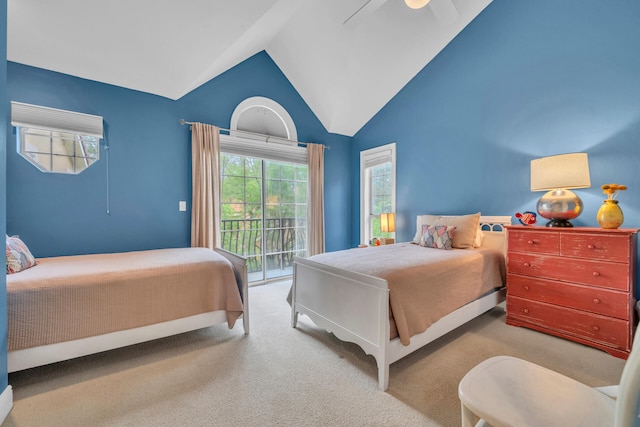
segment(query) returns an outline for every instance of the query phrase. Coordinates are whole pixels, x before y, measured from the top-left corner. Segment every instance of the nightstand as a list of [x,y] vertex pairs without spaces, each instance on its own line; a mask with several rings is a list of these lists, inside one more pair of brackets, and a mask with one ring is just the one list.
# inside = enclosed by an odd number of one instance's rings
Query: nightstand
[[601,349],[617,357],[626,359],[631,349],[636,322],[635,306],[636,296],[637,229],[617,229],[611,230],[587,227],[557,228],[514,226],[507,226],[507,324],[526,327]]

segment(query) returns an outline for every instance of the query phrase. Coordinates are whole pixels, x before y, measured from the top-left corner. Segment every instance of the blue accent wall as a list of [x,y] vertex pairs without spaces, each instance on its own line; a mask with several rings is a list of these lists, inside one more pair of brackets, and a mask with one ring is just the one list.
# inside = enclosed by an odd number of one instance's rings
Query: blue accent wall
[[[397,241],[410,241],[415,231],[415,216],[424,213],[463,214],[480,211],[486,215],[511,215],[534,208],[541,193],[531,193],[529,185],[530,160],[547,155],[583,151],[589,154],[592,188],[575,191],[584,200],[584,213],[574,221],[575,225],[597,226],[596,213],[604,198],[599,186],[606,183],[626,184],[629,189],[618,196],[625,216],[624,228],[640,228],[640,57],[637,46],[640,35],[640,2],[633,0],[598,2],[541,0],[533,2],[521,0],[495,0],[364,127],[354,136],[351,162],[353,195],[359,192],[359,151],[396,140],[397,144]],[[359,242],[359,202],[355,197],[352,203],[352,246]]]
[[323,143],[332,147],[325,155],[326,173],[327,248],[333,251],[347,246],[351,229],[343,216],[350,204],[349,168],[350,138],[328,133],[268,55],[262,51],[177,101],[14,63],[8,63],[8,95],[10,100],[104,116],[105,137],[101,145],[101,159],[78,176],[42,173],[24,159],[14,150],[15,130],[12,126],[8,132],[7,173],[7,233],[20,235],[37,257],[190,246],[190,213],[178,211],[178,201],[183,200],[191,207],[191,148],[189,127],[178,124],[180,118],[228,127],[233,109],[248,96],[263,96],[271,98],[288,110],[297,126],[299,140]]
[[[6,89],[7,77],[6,62],[7,52],[6,48],[7,40],[7,4],[6,0],[0,0],[0,33],[0,233],[5,233],[6,215],[6,166],[5,162],[6,156],[6,136],[8,124],[8,105]],[[4,391],[8,385],[7,350],[7,329],[6,288],[6,272],[0,276],[0,392]],[[5,259],[1,262],[6,264],[6,255],[4,251],[0,257]]]

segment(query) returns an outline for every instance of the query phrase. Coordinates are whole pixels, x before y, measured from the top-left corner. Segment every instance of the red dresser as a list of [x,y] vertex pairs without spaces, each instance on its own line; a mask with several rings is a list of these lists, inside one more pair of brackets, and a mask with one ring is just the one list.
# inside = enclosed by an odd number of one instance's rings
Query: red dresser
[[526,327],[568,339],[601,349],[615,356],[626,359],[631,349],[636,320],[635,308],[636,296],[636,263],[637,229],[623,229],[609,230],[587,227],[559,228],[507,226],[507,324]]

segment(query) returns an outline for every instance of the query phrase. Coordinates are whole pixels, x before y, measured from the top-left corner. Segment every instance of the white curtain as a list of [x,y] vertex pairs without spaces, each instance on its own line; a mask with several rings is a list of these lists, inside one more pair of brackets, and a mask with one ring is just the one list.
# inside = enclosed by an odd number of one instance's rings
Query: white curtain
[[307,143],[308,159],[308,203],[307,212],[307,257],[325,252],[324,210],[324,144]]
[[220,231],[218,225],[220,201],[220,174],[219,170],[220,148],[219,128],[211,125],[200,123],[192,123],[192,209],[191,232],[191,247],[206,247],[214,249],[220,240]]

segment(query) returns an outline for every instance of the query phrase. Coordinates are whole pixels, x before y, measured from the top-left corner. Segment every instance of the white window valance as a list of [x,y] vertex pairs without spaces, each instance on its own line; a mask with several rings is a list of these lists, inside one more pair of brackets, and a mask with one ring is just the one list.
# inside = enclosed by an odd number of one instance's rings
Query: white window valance
[[307,164],[307,149],[295,143],[275,137],[266,137],[263,139],[256,139],[237,136],[233,135],[220,135],[220,151],[226,153],[271,160]]
[[99,116],[46,107],[11,101],[11,125],[18,127],[44,129],[71,133],[74,134],[103,138],[103,118]]

